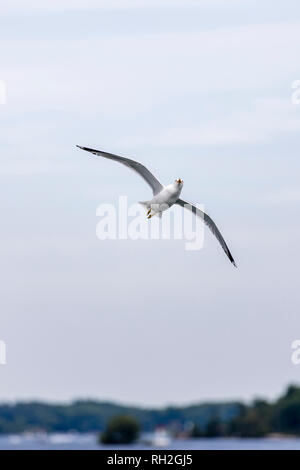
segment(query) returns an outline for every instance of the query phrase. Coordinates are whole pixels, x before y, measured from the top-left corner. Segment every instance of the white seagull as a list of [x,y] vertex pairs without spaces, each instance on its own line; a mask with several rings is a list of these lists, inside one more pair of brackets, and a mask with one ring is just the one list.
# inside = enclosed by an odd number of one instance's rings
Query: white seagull
[[171,207],[172,205],[177,204],[189,210],[194,214],[202,218],[205,223],[216,237],[232,264],[237,267],[233,257],[225,241],[216,225],[210,216],[192,204],[180,198],[179,197],[181,193],[183,185],[183,180],[179,178],[174,181],[175,182],[164,187],[146,167],[137,161],[106,152],[76,145],[78,148],[90,152],[95,155],[110,159],[121,163],[127,166],[139,174],[150,186],[153,192],[153,197],[150,201],[139,202],[147,208],[147,216],[150,220],[151,216],[157,215],[161,217],[163,211]]

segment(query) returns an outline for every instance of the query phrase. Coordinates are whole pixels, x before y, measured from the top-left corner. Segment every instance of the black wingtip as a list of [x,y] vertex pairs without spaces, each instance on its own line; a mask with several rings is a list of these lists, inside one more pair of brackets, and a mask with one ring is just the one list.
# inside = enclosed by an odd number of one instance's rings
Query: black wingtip
[[77,147],[84,150],[84,147],[77,145],[75,146]]
[[236,264],[234,259],[229,250],[227,246],[226,246],[228,251],[224,250],[228,257],[230,261],[233,265],[233,266],[237,268],[237,264]]

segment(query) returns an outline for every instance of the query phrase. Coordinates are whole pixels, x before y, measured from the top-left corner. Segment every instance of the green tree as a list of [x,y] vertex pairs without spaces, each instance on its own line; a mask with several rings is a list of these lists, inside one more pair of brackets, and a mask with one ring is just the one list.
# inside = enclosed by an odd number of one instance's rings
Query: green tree
[[204,432],[204,436],[208,438],[213,438],[220,437],[226,435],[226,425],[225,423],[221,421],[219,417],[215,416],[210,419],[206,425]]
[[192,438],[197,438],[204,437],[204,433],[203,429],[201,429],[196,423],[192,423],[194,424],[192,425],[189,437]]
[[230,434],[235,435],[241,437],[263,437],[271,431],[270,421],[272,416],[272,407],[266,401],[262,400],[255,400],[251,406],[247,407],[241,407],[240,413],[236,418],[232,420],[229,427],[230,429]]
[[116,416],[109,421],[104,432],[100,436],[100,441],[105,444],[129,444],[133,442],[138,438],[139,434],[139,426],[137,421],[132,417],[128,415],[120,415]]
[[285,394],[277,401],[274,407],[273,416],[272,420],[274,429],[278,432],[283,433],[289,434],[300,435],[300,388],[295,385],[290,385],[287,389]]

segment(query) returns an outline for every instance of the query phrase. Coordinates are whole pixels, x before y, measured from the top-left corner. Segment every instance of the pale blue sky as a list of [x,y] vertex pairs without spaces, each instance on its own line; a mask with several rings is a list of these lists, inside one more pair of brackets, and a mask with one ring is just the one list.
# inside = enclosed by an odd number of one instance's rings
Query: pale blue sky
[[[299,380],[300,368],[291,363],[291,342],[300,338],[299,302],[300,106],[291,103],[292,83],[300,78],[299,55],[300,33],[300,7],[297,1],[185,0],[63,1],[47,2],[13,2],[1,7],[0,30],[0,79],[6,82],[7,103],[0,106],[1,138],[1,270],[2,284],[0,338],[7,343],[7,366],[0,366],[0,400],[40,398],[58,400],[88,397],[146,404],[184,403],[195,401],[277,395],[287,383]],[[120,194],[129,196],[130,203],[147,198],[150,192],[141,179],[126,169],[109,161],[98,160],[75,148],[76,143],[130,156],[148,165],[165,184],[180,176],[184,179],[183,197],[203,204],[220,227],[240,267],[235,271],[211,234],[207,232],[202,252],[185,252],[183,241],[99,241],[96,237],[96,207],[102,202],[116,202]]]

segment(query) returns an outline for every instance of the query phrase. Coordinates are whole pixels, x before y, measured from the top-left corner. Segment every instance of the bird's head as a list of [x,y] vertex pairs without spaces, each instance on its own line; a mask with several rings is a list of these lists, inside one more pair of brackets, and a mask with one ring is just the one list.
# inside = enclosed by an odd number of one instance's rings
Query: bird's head
[[183,180],[180,178],[179,178],[175,180],[175,184],[176,184],[182,187],[183,185]]

